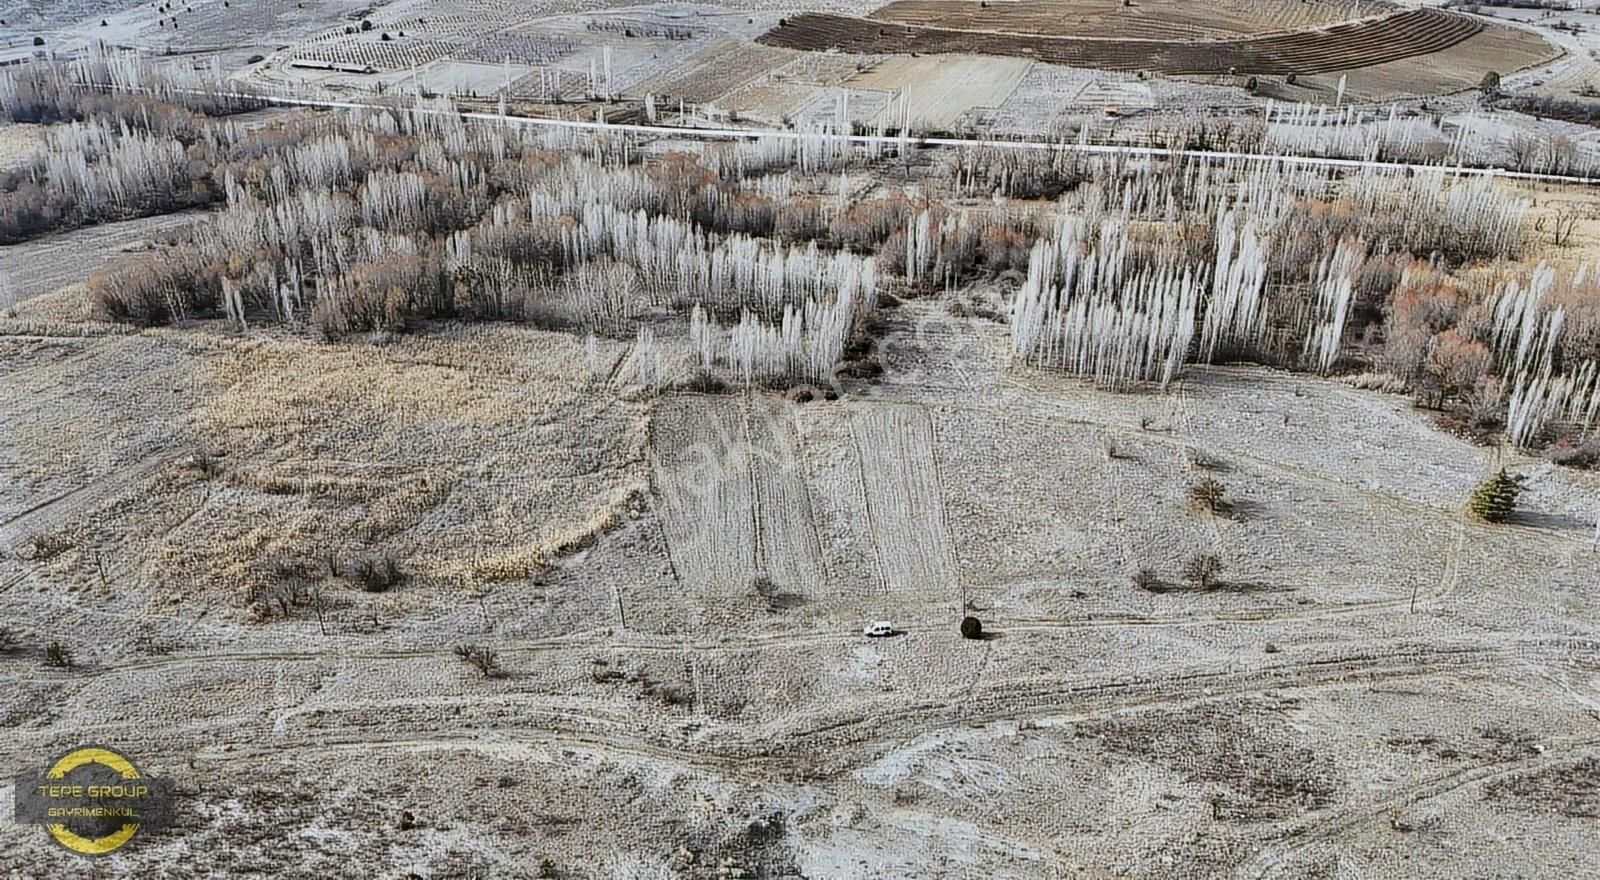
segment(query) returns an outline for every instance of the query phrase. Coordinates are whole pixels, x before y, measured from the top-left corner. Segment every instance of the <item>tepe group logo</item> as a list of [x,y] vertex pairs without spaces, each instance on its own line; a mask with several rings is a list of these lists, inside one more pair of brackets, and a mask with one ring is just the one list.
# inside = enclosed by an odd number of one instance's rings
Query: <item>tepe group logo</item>
[[127,846],[142,835],[158,830],[171,822],[172,791],[169,781],[143,775],[129,758],[109,748],[85,745],[58,757],[41,775],[17,777],[15,788],[15,821],[43,825],[52,838],[69,851],[88,856],[106,855]]

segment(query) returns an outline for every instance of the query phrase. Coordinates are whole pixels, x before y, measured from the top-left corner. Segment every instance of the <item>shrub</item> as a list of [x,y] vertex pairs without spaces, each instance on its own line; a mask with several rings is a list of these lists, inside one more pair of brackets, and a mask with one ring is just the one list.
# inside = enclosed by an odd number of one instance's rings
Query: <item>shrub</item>
[[1475,517],[1485,522],[1498,523],[1506,521],[1514,514],[1517,499],[1522,489],[1517,479],[1511,476],[1502,468],[1493,475],[1480,483],[1474,490],[1468,502],[1468,510]]
[[90,299],[101,315],[111,320],[143,326],[153,326],[193,317],[202,318],[219,314],[220,275],[217,268],[196,251],[184,251],[167,258],[141,255],[115,263],[111,268],[95,273],[88,282]]
[[1154,570],[1149,568],[1141,568],[1132,577],[1132,583],[1136,588],[1150,592],[1162,592],[1165,586],[1162,580]]
[[1600,436],[1577,440],[1563,440],[1553,444],[1546,452],[1549,459],[1557,465],[1577,469],[1591,469],[1600,464]]
[[6,654],[14,652],[20,645],[20,641],[14,632],[5,628],[0,628],[0,654]]
[[383,593],[400,584],[405,579],[397,561],[392,555],[385,554],[378,557],[365,557],[357,560],[351,568],[351,577],[363,591],[370,593]]
[[296,577],[278,567],[282,563],[274,563],[268,581],[246,586],[244,597],[252,622],[264,623],[275,618],[289,618],[296,609],[306,604],[309,599],[309,591],[299,579],[285,580],[279,578]]
[[1192,447],[1185,449],[1185,456],[1190,466],[1195,469],[1202,470],[1221,471],[1226,469],[1225,463],[1221,460],[1202,450]]
[[220,474],[221,466],[219,459],[205,448],[198,448],[191,454],[187,463],[189,468],[197,472],[204,478],[212,478]]
[[483,678],[498,677],[502,671],[499,664],[497,653],[490,649],[482,646],[469,644],[456,646],[454,650],[455,655],[463,661],[475,668]]
[[983,634],[981,622],[979,619],[973,616],[965,616],[960,623],[960,632],[963,638],[968,639],[977,639],[981,638]]
[[1228,510],[1230,506],[1226,498],[1226,487],[1216,479],[1206,478],[1191,486],[1188,493],[1191,504],[1198,510],[1208,513],[1215,514],[1222,513]]
[[1104,455],[1107,460],[1118,460],[1128,457],[1126,453],[1122,450],[1116,440],[1110,437],[1104,437],[1102,440],[1102,450]]
[[1195,589],[1208,590],[1212,588],[1224,567],[1222,561],[1215,554],[1205,553],[1190,558],[1184,565],[1183,574],[1185,582]]
[[74,665],[74,659],[70,650],[58,642],[51,642],[46,647],[44,653],[44,664],[54,668],[71,669]]
[[1492,355],[1488,347],[1481,342],[1464,338],[1457,329],[1449,329],[1435,336],[1426,360],[1427,367],[1441,382],[1445,390],[1457,393],[1474,388],[1480,379],[1485,375],[1492,363]]
[[23,558],[35,561],[49,560],[73,548],[77,543],[66,529],[32,534],[25,545],[26,553]]
[[668,706],[691,706],[694,702],[694,696],[690,689],[680,684],[665,683],[656,681],[646,672],[637,672],[627,680],[637,684],[644,695],[658,700]]

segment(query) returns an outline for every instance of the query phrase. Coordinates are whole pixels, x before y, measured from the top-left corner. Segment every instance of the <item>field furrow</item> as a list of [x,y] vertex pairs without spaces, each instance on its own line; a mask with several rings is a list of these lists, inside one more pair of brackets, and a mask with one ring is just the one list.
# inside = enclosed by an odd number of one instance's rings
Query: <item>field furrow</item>
[[944,510],[934,457],[934,439],[930,417],[923,408],[912,406],[885,406],[858,413],[853,423],[853,432],[862,464],[863,481],[886,590],[893,592],[917,592],[927,596],[948,595],[957,585],[954,548],[944,520]]

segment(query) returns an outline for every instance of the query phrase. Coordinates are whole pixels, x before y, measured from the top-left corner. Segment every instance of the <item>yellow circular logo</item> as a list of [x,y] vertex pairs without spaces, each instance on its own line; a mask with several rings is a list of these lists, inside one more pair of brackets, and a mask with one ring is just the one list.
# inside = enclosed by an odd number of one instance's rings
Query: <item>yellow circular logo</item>
[[16,821],[43,825],[54,840],[69,851],[95,857],[111,853],[130,843],[141,831],[163,826],[170,821],[171,788],[164,780],[144,777],[129,758],[111,749],[99,746],[85,746],[71,750],[53,762],[43,775],[18,780],[16,789]]
[[[86,764],[94,763],[103,765],[118,773],[125,780],[137,780],[141,777],[133,764],[121,755],[106,749],[91,747],[74,750],[57,761],[46,774],[51,779],[65,779],[68,773]],[[139,830],[138,823],[124,823],[114,832],[106,836],[90,839],[76,833],[63,823],[54,823],[47,826],[51,835],[64,846],[76,852],[93,855],[106,854],[126,844]]]

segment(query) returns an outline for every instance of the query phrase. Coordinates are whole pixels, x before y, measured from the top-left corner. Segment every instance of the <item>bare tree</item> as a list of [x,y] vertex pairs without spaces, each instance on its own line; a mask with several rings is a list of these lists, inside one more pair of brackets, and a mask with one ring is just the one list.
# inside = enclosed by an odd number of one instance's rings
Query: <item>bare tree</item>
[[1553,243],[1560,248],[1570,244],[1574,233],[1582,221],[1591,217],[1591,211],[1583,204],[1577,200],[1567,200],[1556,203],[1552,217],[1553,231]]

